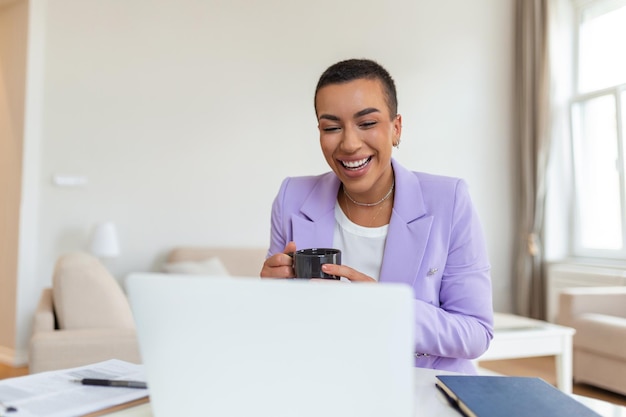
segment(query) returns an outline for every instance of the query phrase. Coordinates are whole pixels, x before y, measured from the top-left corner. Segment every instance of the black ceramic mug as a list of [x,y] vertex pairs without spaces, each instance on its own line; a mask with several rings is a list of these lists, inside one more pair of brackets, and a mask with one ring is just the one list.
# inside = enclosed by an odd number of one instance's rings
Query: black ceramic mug
[[296,278],[303,278],[307,279],[314,278],[321,278],[338,280],[340,277],[324,273],[320,267],[324,264],[334,264],[341,265],[341,250],[330,248],[312,248],[299,250],[291,254],[293,258],[293,266]]

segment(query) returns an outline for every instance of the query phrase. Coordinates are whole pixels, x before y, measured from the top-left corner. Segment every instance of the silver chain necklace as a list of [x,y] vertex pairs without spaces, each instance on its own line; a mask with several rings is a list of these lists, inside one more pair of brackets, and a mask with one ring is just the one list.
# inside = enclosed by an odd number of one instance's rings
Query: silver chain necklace
[[356,201],[352,198],[346,190],[344,186],[343,189],[344,194],[349,198],[351,202],[358,206],[371,207],[376,206],[382,203],[390,197],[393,191],[395,184],[395,180],[393,180],[391,186],[389,190],[384,197],[378,201],[374,203],[364,203]]

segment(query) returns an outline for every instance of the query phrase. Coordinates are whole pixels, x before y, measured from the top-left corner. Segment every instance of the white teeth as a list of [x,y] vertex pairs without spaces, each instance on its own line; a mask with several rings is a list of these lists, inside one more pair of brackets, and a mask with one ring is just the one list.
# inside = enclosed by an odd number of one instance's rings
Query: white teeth
[[355,161],[341,161],[341,162],[346,168],[355,169],[361,168],[363,166],[368,162],[369,162],[370,158],[369,157],[361,160]]

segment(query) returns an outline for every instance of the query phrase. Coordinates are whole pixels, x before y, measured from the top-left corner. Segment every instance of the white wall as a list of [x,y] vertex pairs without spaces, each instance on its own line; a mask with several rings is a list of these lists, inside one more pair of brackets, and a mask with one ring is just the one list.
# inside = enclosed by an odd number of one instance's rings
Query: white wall
[[[492,260],[496,309],[509,310],[510,295],[513,207],[512,118],[513,0],[418,0],[389,0],[372,6],[359,0],[278,1],[56,0],[46,4],[43,40],[43,102],[39,140],[41,163],[35,164],[39,174],[38,234],[35,276],[23,276],[40,287],[48,285],[54,261],[62,252],[84,248],[93,223],[110,219],[118,223],[123,255],[108,265],[118,278],[132,271],[150,269],[172,246],[184,244],[257,246],[268,244],[270,205],[283,176],[311,174],[327,171],[318,143],[312,98],[317,78],[328,65],[348,57],[369,57],[380,61],[396,79],[404,125],[402,144],[395,157],[412,169],[466,178],[484,224]],[[51,185],[52,174],[85,175],[89,182],[84,188],[61,188]],[[30,330],[24,329],[19,339],[24,347]],[[20,315],[31,318],[26,306]]]

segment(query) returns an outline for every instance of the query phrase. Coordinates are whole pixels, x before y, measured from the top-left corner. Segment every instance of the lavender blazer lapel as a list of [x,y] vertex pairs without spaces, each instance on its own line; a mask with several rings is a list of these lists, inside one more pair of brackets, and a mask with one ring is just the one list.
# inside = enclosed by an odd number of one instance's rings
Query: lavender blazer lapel
[[340,182],[338,178],[332,173],[328,173],[320,178],[311,190],[301,207],[299,213],[293,215],[292,219],[293,235],[298,237],[296,244],[297,248],[301,249],[319,247],[332,247],[333,243],[333,233],[335,224],[334,209]]
[[380,282],[388,282],[405,283],[413,286],[418,274],[425,252],[433,220],[432,216],[427,214],[419,181],[415,174],[399,165],[392,160],[396,183],[396,193],[394,199],[394,207],[388,230],[388,234],[380,277]]

